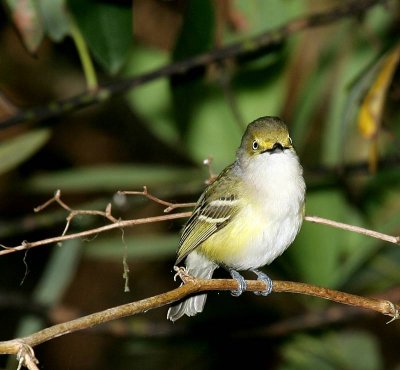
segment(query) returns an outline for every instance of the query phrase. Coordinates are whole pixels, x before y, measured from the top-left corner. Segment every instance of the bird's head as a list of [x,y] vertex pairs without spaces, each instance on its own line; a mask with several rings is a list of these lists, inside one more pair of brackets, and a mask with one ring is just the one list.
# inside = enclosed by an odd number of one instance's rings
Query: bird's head
[[266,153],[270,154],[276,154],[285,152],[287,150],[294,151],[291,139],[289,135],[288,130],[285,124],[280,118],[267,116],[257,119],[249,124],[244,134],[237,154],[239,159],[250,159],[256,156],[263,155]]

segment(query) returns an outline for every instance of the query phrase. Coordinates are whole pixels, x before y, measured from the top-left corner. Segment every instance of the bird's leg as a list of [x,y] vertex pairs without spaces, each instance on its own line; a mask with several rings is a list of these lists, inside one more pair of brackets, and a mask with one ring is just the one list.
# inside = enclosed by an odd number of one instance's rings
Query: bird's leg
[[244,278],[240,273],[233,269],[227,266],[222,265],[223,268],[228,271],[233,279],[237,281],[238,285],[238,289],[236,290],[231,291],[231,295],[236,296],[236,297],[241,295],[247,288],[247,286],[246,282]]
[[262,291],[259,291],[253,292],[257,295],[261,295],[265,296],[269,295],[272,291],[273,285],[273,283],[270,277],[261,271],[257,269],[252,269],[249,271],[251,271],[257,275],[257,280],[263,281],[265,283],[266,287],[266,289]]

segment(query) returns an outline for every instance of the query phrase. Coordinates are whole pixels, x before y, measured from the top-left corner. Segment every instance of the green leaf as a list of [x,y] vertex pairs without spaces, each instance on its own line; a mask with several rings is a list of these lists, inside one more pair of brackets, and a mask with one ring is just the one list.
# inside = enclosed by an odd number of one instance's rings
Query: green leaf
[[[344,151],[347,147],[345,140],[350,136],[348,131],[344,130],[347,123],[342,123],[343,115],[345,111],[347,101],[349,98],[348,84],[355,76],[359,74],[359,71],[364,69],[374,56],[374,51],[369,46],[364,48],[361,44],[358,48],[354,48],[354,52],[350,53],[344,53],[345,59],[344,67],[340,74],[335,75],[335,84],[333,87],[333,93],[331,99],[330,108],[326,117],[326,128],[323,135],[322,152],[322,159],[325,164],[337,164],[344,158]],[[348,33],[350,28],[346,28],[342,32],[338,32],[338,36],[344,33]],[[338,45],[342,44],[342,38],[339,36]],[[338,55],[334,58],[339,58],[342,56]]]
[[66,0],[38,0],[38,6],[42,15],[47,34],[53,41],[57,42],[61,41],[64,37],[68,35],[70,31],[70,27],[69,16],[67,10]]
[[84,256],[90,258],[121,261],[125,253],[124,248],[126,245],[127,249],[127,259],[150,259],[152,260],[173,257],[179,245],[179,234],[171,235],[151,235],[147,236],[139,235],[126,237],[121,235],[110,238],[99,238],[86,244],[84,250]]
[[43,38],[44,34],[44,29],[41,17],[35,0],[27,0],[23,1],[19,0],[6,0],[6,3],[9,9],[15,26],[20,34],[25,45],[29,52],[35,53]]
[[173,53],[173,61],[181,60],[205,51],[211,48],[213,44],[215,24],[213,5],[210,0],[192,0],[185,3],[185,8],[183,24],[179,33]]
[[130,47],[132,43],[132,12],[130,8],[109,2],[101,2],[89,0],[71,0],[69,2],[72,11],[88,45],[96,60],[107,70],[111,73],[116,73],[126,61]]
[[[172,119],[172,95],[168,80],[161,78],[149,83],[140,85],[134,89],[131,89],[126,96],[129,104],[136,113],[143,117],[143,121],[154,135],[167,144],[171,146],[175,146],[179,145],[179,133]],[[137,45],[130,54],[126,67],[124,69],[124,74],[128,76],[136,76],[156,69],[168,63],[168,57],[166,53],[158,50]]]
[[[209,0],[192,0],[185,3],[185,10],[183,22],[173,53],[173,61],[179,61],[210,50],[213,44],[215,27],[214,10],[212,4]],[[182,76],[176,76],[171,78],[171,85],[176,122],[179,131],[182,136],[186,134],[188,125],[193,118],[197,106],[204,98],[204,87],[203,76],[205,67],[190,71]]]
[[235,10],[244,20],[246,27],[239,33],[235,30],[229,34],[230,38],[239,39],[243,38],[243,34],[252,34],[252,35],[276,28],[294,18],[302,15],[306,9],[303,1],[259,0],[254,0],[250,2],[247,0],[235,0]]
[[33,295],[35,302],[45,305],[55,305],[61,300],[63,295],[68,287],[76,272],[82,248],[82,241],[77,239],[63,242],[62,245],[55,248],[52,251],[51,257],[47,263],[46,267],[42,274],[40,282],[36,286],[34,290]]
[[1,174],[14,168],[32,156],[36,152],[46,143],[50,136],[51,131],[47,129],[36,129],[0,144],[0,174]]
[[197,188],[201,184],[204,177],[201,170],[189,168],[168,167],[164,166],[126,165],[120,165],[116,166],[108,166],[86,167],[43,174],[35,176],[26,182],[26,186],[30,191],[52,192],[59,188],[63,191],[110,191],[114,192],[118,190],[140,190],[145,185],[152,189],[157,189],[165,187],[179,188],[191,186],[195,183]]
[[204,90],[204,101],[198,103],[196,109],[189,126],[185,142],[185,146],[188,154],[198,163],[209,157],[213,157],[212,168],[218,172],[235,159],[235,152],[240,143],[240,139],[242,134],[242,130],[235,122],[223,96],[219,91],[211,86]]

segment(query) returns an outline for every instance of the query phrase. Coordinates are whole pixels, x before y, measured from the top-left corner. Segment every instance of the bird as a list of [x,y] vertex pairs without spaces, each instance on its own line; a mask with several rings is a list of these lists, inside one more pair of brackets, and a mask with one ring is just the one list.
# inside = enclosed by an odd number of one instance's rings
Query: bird
[[[188,274],[198,279],[211,279],[216,268],[223,267],[238,283],[238,288],[230,293],[238,297],[246,288],[246,281],[238,271],[249,270],[256,274],[258,280],[265,281],[266,289],[256,294],[268,295],[272,290],[272,280],[259,268],[271,263],[291,245],[300,230],[304,217],[306,185],[303,176],[303,170],[295,150],[286,125],[279,117],[265,116],[252,121],[245,130],[234,162],[226,167],[212,183],[206,187],[196,203],[194,210],[183,229],[180,240],[175,267],[185,260],[185,269]],[[203,293],[180,301],[169,308],[167,318],[173,322],[185,315],[192,316],[203,311],[207,295]]]

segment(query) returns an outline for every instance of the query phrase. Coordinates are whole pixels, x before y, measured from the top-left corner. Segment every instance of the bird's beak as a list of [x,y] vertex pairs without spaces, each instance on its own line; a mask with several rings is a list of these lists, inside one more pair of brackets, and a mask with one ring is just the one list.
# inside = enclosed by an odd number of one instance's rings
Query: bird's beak
[[272,148],[271,153],[281,153],[284,149],[284,147],[279,143],[275,143]]
[[283,146],[283,145],[277,142],[277,143],[274,144],[272,148],[264,150],[262,153],[268,152],[272,154],[282,153],[284,149],[288,149],[284,147]]

